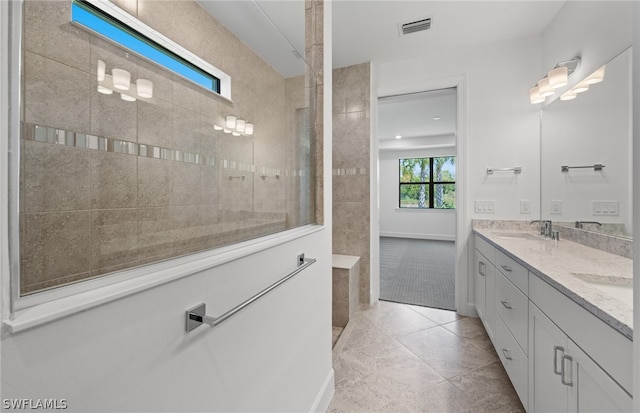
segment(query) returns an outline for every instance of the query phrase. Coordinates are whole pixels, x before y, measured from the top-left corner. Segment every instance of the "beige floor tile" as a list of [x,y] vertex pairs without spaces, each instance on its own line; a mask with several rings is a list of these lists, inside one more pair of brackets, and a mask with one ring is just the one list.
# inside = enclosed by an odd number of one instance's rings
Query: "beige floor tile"
[[406,305],[406,307],[411,309],[416,312],[428,318],[434,322],[440,325],[452,322],[464,317],[458,315],[457,312],[453,311],[439,309],[419,306],[410,305]]
[[500,361],[496,362],[451,379],[450,382],[474,400],[484,409],[491,411],[516,412],[523,412],[525,411]]
[[498,360],[497,354],[483,350],[473,345],[473,339],[467,339],[458,336],[442,327],[436,327],[431,329],[425,330],[401,337],[400,341],[415,354],[445,377],[450,378],[489,364]]
[[482,349],[489,351],[493,351],[493,346],[489,337],[480,319],[468,317],[463,317],[456,321],[442,325],[442,327],[462,338],[471,339],[474,345]]
[[390,310],[385,309],[376,313],[370,312],[366,314],[373,322],[391,336],[396,337],[435,327],[437,324],[403,305],[395,306]]
[[[453,312],[386,302],[370,306],[362,306],[346,327],[333,351],[336,391],[327,411],[333,413],[409,413],[422,412],[445,413],[471,412],[475,413],[502,412],[524,412],[522,406],[493,348],[487,346],[488,338],[479,320],[458,316]],[[430,318],[426,325],[416,316]],[[415,328],[420,330],[404,335],[398,335]],[[438,322],[443,326],[433,326]]]

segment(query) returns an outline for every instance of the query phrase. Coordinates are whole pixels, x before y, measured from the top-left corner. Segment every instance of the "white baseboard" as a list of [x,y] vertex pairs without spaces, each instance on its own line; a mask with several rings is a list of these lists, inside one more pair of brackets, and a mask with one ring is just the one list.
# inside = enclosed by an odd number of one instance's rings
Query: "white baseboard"
[[326,412],[328,408],[335,391],[335,382],[334,369],[332,368],[329,373],[312,406],[310,412],[322,413]]
[[391,232],[382,232],[381,230],[380,235],[382,237],[407,238],[414,239],[439,240],[446,241],[455,241],[455,235],[430,234],[407,233]]

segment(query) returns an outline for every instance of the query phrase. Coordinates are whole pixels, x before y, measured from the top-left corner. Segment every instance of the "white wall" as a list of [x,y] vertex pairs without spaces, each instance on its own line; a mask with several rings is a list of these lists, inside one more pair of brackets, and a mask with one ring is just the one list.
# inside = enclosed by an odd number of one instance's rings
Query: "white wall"
[[[377,75],[375,87],[377,97],[453,86],[462,77],[462,99],[460,103],[464,124],[458,126],[458,182],[464,182],[463,204],[459,202],[460,226],[457,230],[458,255],[457,270],[464,281],[458,302],[458,312],[473,314],[473,279],[466,262],[473,262],[467,244],[471,231],[471,219],[536,219],[539,215],[539,109],[529,103],[528,90],[538,78],[540,71],[540,36],[533,36],[480,47],[461,48],[440,53],[430,53],[426,50],[415,58],[391,62],[377,62]],[[495,200],[495,214],[478,214],[474,212],[474,200]],[[487,175],[485,169],[489,167],[505,167],[522,166],[523,174],[499,173]],[[520,214],[520,199],[532,200],[532,214]]]
[[576,56],[580,56],[581,60],[580,66],[571,78],[569,84],[547,100],[546,104],[558,98],[562,91],[566,90],[629,47],[632,42],[632,1],[567,1],[552,21],[542,33],[542,70],[538,75],[542,76],[559,62],[568,60]]
[[455,240],[456,218],[455,210],[425,210],[399,209],[399,158],[442,156],[455,156],[455,147],[448,148],[396,151],[380,151],[379,166],[380,179],[379,177],[380,194],[384,194],[380,199],[380,236],[443,240]]
[[[633,363],[633,389],[634,399],[633,412],[640,412],[640,367],[640,340],[634,340],[633,346],[634,350]],[[640,122],[634,122],[633,127],[633,147],[632,160],[633,176],[637,177],[640,176],[640,145],[636,144],[640,141]],[[640,179],[634,179],[632,184],[633,186],[633,202],[635,206],[633,214],[632,223],[635,234],[640,234],[640,208],[637,207],[640,203]],[[636,103],[640,101],[640,53],[633,53],[633,99]],[[632,11],[633,19],[633,42],[640,45],[640,3],[634,2]],[[640,331],[640,289],[636,283],[634,289],[634,305],[633,328],[636,332]],[[634,242],[633,249],[633,257],[635,263],[640,262],[640,242]],[[640,280],[640,265],[633,265],[633,270],[634,280]],[[640,105],[637,104],[633,106],[633,119],[640,119]]]
[[[110,412],[267,411],[324,411],[333,392],[333,375],[331,354],[331,193],[325,188],[331,188],[331,74],[325,84],[324,209],[326,226],[315,233],[141,292],[13,334],[4,326],[0,343],[2,369],[0,398],[41,399],[66,399],[71,412],[106,411]],[[294,268],[296,255],[301,252],[319,261],[215,329],[204,326],[185,334],[185,310],[200,303],[206,303],[209,315],[218,315],[265,287]],[[8,238],[5,208],[2,208],[1,235],[2,321],[10,319],[6,297],[8,290]],[[9,138],[5,122],[0,132],[0,159],[7,160]],[[331,71],[331,30],[325,30],[325,74]],[[9,84],[4,64],[7,59],[6,48],[1,47],[3,67],[0,71],[0,90],[5,91]],[[0,201],[6,206],[8,181],[4,168],[0,174]],[[8,21],[6,2],[1,2],[0,15],[2,34]],[[325,7],[325,24],[330,24],[331,6],[329,2]],[[3,92],[1,109],[5,119],[7,95]]]

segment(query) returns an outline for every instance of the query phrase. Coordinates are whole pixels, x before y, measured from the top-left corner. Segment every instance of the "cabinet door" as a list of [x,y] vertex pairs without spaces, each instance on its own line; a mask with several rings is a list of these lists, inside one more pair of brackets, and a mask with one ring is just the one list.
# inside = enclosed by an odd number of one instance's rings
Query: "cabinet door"
[[497,315],[495,309],[496,283],[497,271],[491,262],[487,262],[485,274],[485,316],[484,325],[491,340],[495,343],[496,319]]
[[556,325],[533,304],[529,302],[529,408],[529,412],[569,412],[569,392],[570,386],[563,384],[561,380],[561,372],[564,355],[568,354],[568,338]]
[[573,384],[570,388],[570,411],[574,411],[582,413],[596,413],[605,412],[609,413],[618,412],[628,412],[632,411],[632,397],[625,391],[608,375],[585,353],[574,343],[569,339],[569,353],[572,358],[572,373],[571,377]]
[[487,269],[490,265],[487,259],[476,250],[475,255],[475,302],[476,310],[480,318],[484,321],[486,320],[486,273]]

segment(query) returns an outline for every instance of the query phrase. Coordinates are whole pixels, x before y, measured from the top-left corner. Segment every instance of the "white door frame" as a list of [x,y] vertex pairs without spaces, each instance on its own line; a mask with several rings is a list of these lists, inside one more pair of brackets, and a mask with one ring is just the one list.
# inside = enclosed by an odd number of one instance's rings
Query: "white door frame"
[[371,219],[370,226],[371,246],[370,274],[371,280],[370,302],[374,303],[379,300],[380,288],[379,257],[379,156],[377,130],[377,100],[381,97],[414,93],[449,88],[456,88],[457,96],[456,166],[457,170],[456,185],[456,248],[455,275],[455,303],[458,313],[465,315],[475,315],[474,303],[470,301],[469,288],[473,289],[473,285],[469,285],[468,264],[469,260],[467,245],[471,228],[467,218],[467,185],[468,179],[467,166],[467,117],[466,76],[462,75],[435,79],[422,83],[419,88],[395,88],[380,90],[377,86],[377,79],[373,63],[371,69],[371,107],[370,162],[371,168],[370,183],[371,197],[370,214]]

